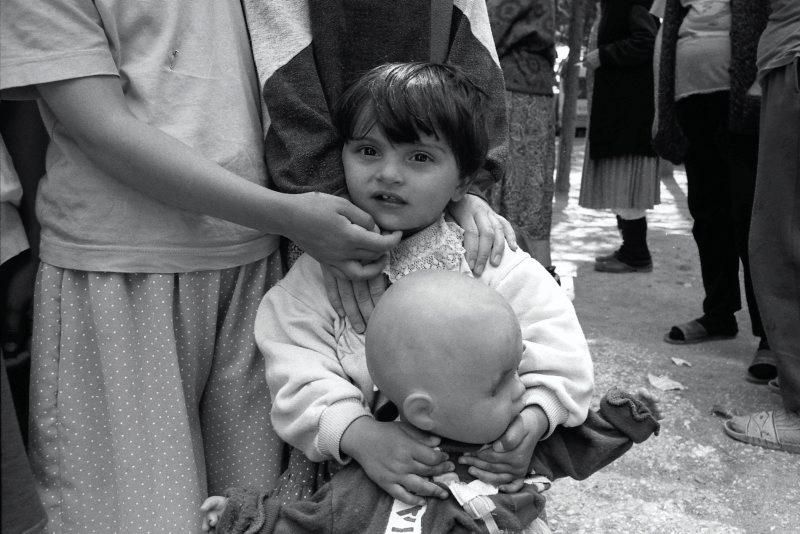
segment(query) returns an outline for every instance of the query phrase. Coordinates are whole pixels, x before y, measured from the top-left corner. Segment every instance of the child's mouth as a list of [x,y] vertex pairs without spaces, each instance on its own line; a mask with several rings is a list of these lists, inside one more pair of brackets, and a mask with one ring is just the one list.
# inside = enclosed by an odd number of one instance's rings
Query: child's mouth
[[382,203],[394,204],[399,205],[406,204],[405,200],[398,196],[390,193],[375,193],[372,198]]

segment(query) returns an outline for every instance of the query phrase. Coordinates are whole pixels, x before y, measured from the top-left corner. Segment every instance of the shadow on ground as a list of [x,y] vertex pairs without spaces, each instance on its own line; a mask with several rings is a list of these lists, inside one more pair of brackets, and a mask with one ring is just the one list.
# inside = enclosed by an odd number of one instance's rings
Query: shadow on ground
[[[577,207],[583,144],[579,138],[574,151],[570,195],[555,202],[552,235],[553,258],[559,272],[574,278],[575,305],[595,360],[596,399],[612,385],[630,389],[648,385],[647,374],[666,375],[684,385],[686,390],[661,392],[665,417],[661,435],[633,448],[624,458],[584,481],[559,480],[548,493],[548,518],[555,533],[800,533],[800,456],[758,448],[733,441],[722,433],[723,418],[714,414],[714,410],[741,413],[778,407],[779,397],[743,379],[745,369],[757,345],[745,310],[738,313],[740,333],[736,339],[689,346],[672,346],[661,340],[671,326],[701,315],[702,282],[686,204],[686,179],[680,167],[661,186],[661,203],[648,216],[650,246],[655,265],[653,273],[612,274],[593,271],[594,256],[614,249],[619,245],[615,217],[611,214]],[[676,366],[672,356],[692,363],[691,367]]]

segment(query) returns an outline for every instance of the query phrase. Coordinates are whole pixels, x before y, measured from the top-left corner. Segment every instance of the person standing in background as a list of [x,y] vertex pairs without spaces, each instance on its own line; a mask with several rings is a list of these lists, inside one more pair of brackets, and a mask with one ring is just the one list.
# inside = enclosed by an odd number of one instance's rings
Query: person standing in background
[[659,162],[651,146],[650,135],[654,112],[654,89],[652,61],[655,38],[658,28],[657,19],[648,12],[653,0],[630,0],[618,1],[602,0],[596,48],[585,55],[584,65],[594,71],[594,76],[586,157],[579,201],[580,206],[593,209],[610,209],[615,213],[623,242],[617,251],[596,258],[595,271],[620,273],[652,271],[653,263],[646,239],[647,228],[646,211],[660,202]]
[[749,244],[754,291],[772,349],[777,355],[777,368],[783,406],[777,409],[733,418],[725,423],[725,432],[735,439],[768,448],[800,454],[800,3],[795,0],[772,0],[770,17],[758,45],[757,65],[762,92],[758,165]]
[[675,163],[685,162],[688,187],[688,207],[694,221],[692,232],[697,245],[705,294],[702,317],[672,327],[663,339],[671,344],[688,344],[733,337],[739,331],[734,313],[741,309],[739,262],[743,265],[744,286],[753,335],[759,338],[759,344],[745,376],[749,382],[765,383],[776,375],[775,357],[767,340],[753,291],[747,245],[758,155],[759,99],[747,93],[756,78],[756,46],[767,19],[766,4],[739,0],[668,0],[665,7],[658,98],[658,127],[653,145],[663,157]]
[[491,204],[495,210],[511,222],[518,233],[519,241],[533,257],[554,274],[555,270],[551,265],[550,240],[554,186],[555,148],[554,99],[553,95],[555,51],[555,5],[553,0],[488,0],[487,4],[493,36],[505,80],[507,110],[509,118],[509,157],[506,175],[491,189]]

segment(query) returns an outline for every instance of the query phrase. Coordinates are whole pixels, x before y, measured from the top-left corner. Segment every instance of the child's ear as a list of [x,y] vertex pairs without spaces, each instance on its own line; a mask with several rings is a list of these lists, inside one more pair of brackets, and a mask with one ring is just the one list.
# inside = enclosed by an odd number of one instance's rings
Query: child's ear
[[451,198],[451,202],[457,202],[463,199],[474,180],[474,175],[463,178],[460,183],[456,188]]
[[432,415],[434,406],[432,398],[426,392],[415,391],[406,397],[403,402],[402,411],[403,415],[407,422],[420,429],[426,431],[433,431],[435,424]]

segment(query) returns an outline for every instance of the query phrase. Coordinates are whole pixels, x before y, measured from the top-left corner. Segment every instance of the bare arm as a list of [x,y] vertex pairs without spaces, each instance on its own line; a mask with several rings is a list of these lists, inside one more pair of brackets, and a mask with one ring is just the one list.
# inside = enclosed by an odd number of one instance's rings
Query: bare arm
[[42,97],[82,150],[95,165],[124,184],[172,206],[197,213],[202,213],[275,234],[284,235],[297,242],[312,255],[357,278],[362,277],[366,267],[356,260],[371,261],[378,259],[399,240],[399,236],[382,236],[371,231],[375,227],[371,217],[344,199],[319,193],[292,195],[278,193],[236,175],[207,159],[187,145],[136,118],[128,109],[118,80],[110,75],[74,79],[40,85],[39,90]]

